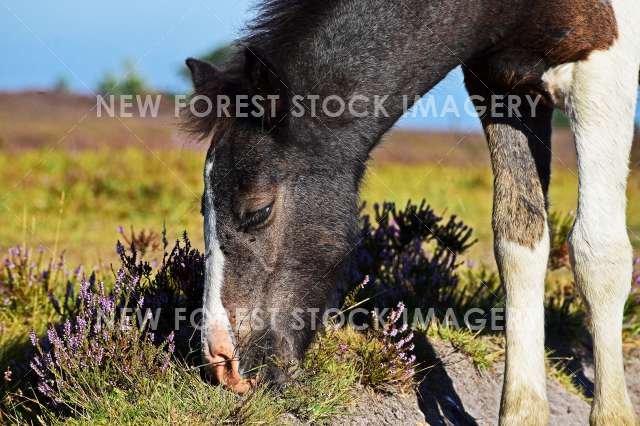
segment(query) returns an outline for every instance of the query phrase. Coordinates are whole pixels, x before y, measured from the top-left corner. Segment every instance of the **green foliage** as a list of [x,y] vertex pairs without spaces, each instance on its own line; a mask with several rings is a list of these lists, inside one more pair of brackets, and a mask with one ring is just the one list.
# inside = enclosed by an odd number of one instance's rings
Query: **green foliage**
[[429,337],[447,341],[457,350],[468,356],[472,361],[478,370],[485,370],[491,367],[503,354],[503,349],[490,339],[479,335],[481,333],[473,333],[469,330],[459,329],[442,324],[434,323],[426,328],[420,330]]
[[281,391],[281,406],[287,411],[299,418],[314,423],[323,423],[331,417],[343,413],[345,408],[356,399],[353,390],[358,378],[358,373],[353,362],[345,362],[336,356],[336,352],[329,352],[322,344],[327,337],[320,337],[319,341],[309,352],[298,371],[293,373],[297,377]]
[[[357,382],[363,385],[382,392],[406,391],[414,385],[414,376],[413,363],[401,365],[395,361],[399,357],[399,353],[385,347],[383,334],[380,330],[373,329],[365,333],[357,331],[349,327],[339,329],[327,330],[325,334],[320,337],[308,358],[308,362],[321,366],[330,360],[336,360],[339,364],[353,369],[355,373]],[[382,365],[389,366],[393,364],[397,368],[378,368]]]
[[553,126],[557,128],[569,128],[570,126],[570,122],[568,118],[565,113],[558,109],[556,109],[553,114]]
[[132,377],[132,386],[128,389],[115,388],[110,392],[100,398],[84,399],[73,417],[69,418],[61,418],[52,411],[47,411],[45,417],[50,424],[87,425],[134,424],[157,425],[181,425],[185,424],[200,425],[223,424],[276,424],[281,414],[281,407],[274,398],[262,387],[243,399],[221,387],[207,385],[196,372],[180,365],[173,365],[160,377],[141,374]]
[[125,62],[123,72],[121,75],[115,75],[108,71],[99,82],[96,89],[97,93],[104,95],[141,95],[149,93],[151,90],[137,71],[134,64],[131,62]]

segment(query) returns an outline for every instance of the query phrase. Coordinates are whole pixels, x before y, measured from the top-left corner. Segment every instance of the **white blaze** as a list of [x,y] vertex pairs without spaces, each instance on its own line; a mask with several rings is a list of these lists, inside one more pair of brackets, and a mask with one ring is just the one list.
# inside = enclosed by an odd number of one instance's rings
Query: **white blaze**
[[204,174],[204,227],[205,249],[205,275],[203,299],[203,317],[202,344],[203,350],[209,351],[207,338],[210,330],[215,329],[229,330],[232,336],[229,320],[221,300],[221,291],[223,283],[224,263],[224,256],[220,248],[216,230],[216,216],[213,204],[213,189],[211,183],[214,159],[213,153],[207,157]]

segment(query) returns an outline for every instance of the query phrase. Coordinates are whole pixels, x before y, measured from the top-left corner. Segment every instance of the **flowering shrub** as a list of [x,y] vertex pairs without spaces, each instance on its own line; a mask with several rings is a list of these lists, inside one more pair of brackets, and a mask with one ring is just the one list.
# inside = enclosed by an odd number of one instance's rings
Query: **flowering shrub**
[[405,311],[405,307],[403,303],[399,302],[396,308],[391,311],[384,326],[382,339],[384,352],[388,354],[389,358],[388,362],[389,374],[394,375],[398,373],[397,380],[400,383],[405,383],[412,379],[415,373],[414,365],[416,358],[413,352],[415,348],[413,341],[414,335],[413,331],[408,329],[408,325],[406,321],[402,321],[402,315]]
[[41,247],[34,250],[20,246],[9,248],[0,268],[0,368],[4,373],[4,380],[0,381],[0,394],[16,388],[31,370],[27,361],[33,354],[33,349],[28,342],[28,331],[35,329],[42,333],[46,328],[47,324],[58,320],[58,313],[53,305],[47,301],[49,295],[53,298],[53,292],[64,288],[66,284],[72,288],[78,281],[81,269],[73,271],[67,269],[63,255],[56,256],[56,260],[46,258],[46,251]]
[[46,295],[50,288],[50,283],[55,280],[54,276],[65,273],[64,266],[64,258],[62,254],[57,261],[44,262],[44,249],[41,247],[34,251],[24,247],[18,246],[9,249],[7,255],[3,261],[4,269],[0,271],[0,306],[15,309],[25,308],[35,294]]
[[375,214],[373,220],[367,215],[362,216],[359,243],[355,251],[351,282],[361,283],[365,276],[369,276],[369,283],[358,293],[361,300],[369,300],[365,305],[369,310],[376,306],[392,306],[402,300],[409,303],[409,308],[438,306],[441,294],[451,291],[457,286],[458,280],[455,271],[458,266],[458,256],[467,250],[475,241],[471,239],[472,229],[452,215],[446,223],[423,201],[419,206],[408,202],[404,210],[398,210],[394,203],[375,204],[374,209]]
[[[154,264],[144,259],[137,247],[135,240],[126,248],[118,242],[117,249],[124,271],[128,277],[139,277],[139,283],[132,297],[140,304],[140,308],[146,311],[161,313],[158,318],[157,330],[164,335],[174,331],[176,343],[183,357],[200,353],[192,348],[191,340],[195,338],[195,342],[199,343],[199,336],[192,326],[191,315],[201,307],[204,282],[204,257],[197,249],[193,248],[186,232],[183,234],[182,241],[177,240],[170,251],[165,229],[162,236],[163,257],[160,265],[154,270]],[[176,330],[177,316],[186,317],[189,321],[181,321]],[[199,324],[200,317],[193,317],[193,323]]]
[[413,331],[409,329],[405,316],[406,308],[401,301],[385,318],[383,323],[368,328],[365,332],[357,331],[349,326],[341,328],[329,327],[319,337],[305,359],[304,365],[307,370],[316,366],[320,366],[337,361],[339,365],[350,365],[355,366],[358,380],[361,384],[379,391],[390,392],[406,390],[413,386],[416,366],[416,358],[414,354],[414,336]]
[[[114,388],[127,387],[133,378],[141,374],[148,376],[163,373],[168,368],[171,354],[175,350],[173,335],[169,335],[165,343],[156,347],[154,343],[154,334],[147,330],[145,317],[140,320],[127,314],[131,299],[139,284],[138,277],[129,278],[120,269],[113,290],[107,294],[102,283],[96,284],[94,274],[90,279],[82,281],[77,301],[78,311],[75,318],[66,320],[62,326],[49,328],[45,339],[40,343],[35,334],[31,332],[31,341],[38,352],[30,364],[38,378],[37,389],[47,398],[56,403],[64,403],[68,405],[98,397]],[[137,300],[138,309],[142,306],[143,298]]]

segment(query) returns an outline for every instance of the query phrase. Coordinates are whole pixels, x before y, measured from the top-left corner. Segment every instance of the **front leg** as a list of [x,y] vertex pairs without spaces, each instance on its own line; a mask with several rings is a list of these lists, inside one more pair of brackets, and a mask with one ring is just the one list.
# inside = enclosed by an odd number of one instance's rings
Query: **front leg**
[[[552,108],[539,104],[536,111],[521,110],[522,117],[497,118],[486,115],[481,119],[489,145],[494,176],[494,197],[493,222],[495,255],[502,283],[506,293],[506,361],[500,413],[500,425],[544,425],[548,424],[549,412],[546,391],[544,335],[544,288],[549,250],[549,238],[546,209],[546,194],[548,186],[551,154],[550,147],[551,119]],[[494,94],[507,95],[494,88],[488,89],[472,75],[467,74],[465,78],[470,94],[477,94],[487,101]]]

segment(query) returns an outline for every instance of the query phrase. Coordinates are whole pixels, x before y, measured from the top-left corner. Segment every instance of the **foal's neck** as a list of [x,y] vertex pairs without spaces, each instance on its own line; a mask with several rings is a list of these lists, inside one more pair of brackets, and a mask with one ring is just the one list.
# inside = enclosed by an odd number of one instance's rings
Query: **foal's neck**
[[487,9],[492,2],[477,0],[468,1],[462,5],[458,0],[438,1],[412,0],[348,0],[321,2],[309,0],[283,1],[273,0],[267,3],[266,11],[271,10],[274,20],[263,24],[260,35],[252,41],[280,66],[293,93],[303,95],[312,94],[319,95],[321,99],[330,95],[337,95],[347,100],[356,95],[367,97],[366,108],[373,111],[375,95],[389,95],[384,105],[389,115],[382,117],[355,118],[342,116],[338,118],[322,117],[319,128],[326,127],[358,133],[360,138],[373,145],[398,120],[408,99],[423,95],[457,66],[465,62],[503,36],[511,22],[517,22],[516,7],[506,10],[501,17],[504,26],[487,25]]

